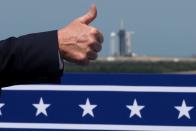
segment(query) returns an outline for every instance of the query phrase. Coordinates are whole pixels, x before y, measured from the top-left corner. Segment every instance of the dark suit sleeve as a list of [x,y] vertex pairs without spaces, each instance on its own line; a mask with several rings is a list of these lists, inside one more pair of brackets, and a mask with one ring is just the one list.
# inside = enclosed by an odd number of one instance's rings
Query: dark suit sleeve
[[46,32],[26,35],[18,38],[12,37],[6,40],[0,41],[0,87],[4,86],[8,86],[17,84],[21,84],[44,83],[54,83],[59,82],[62,71],[60,71],[59,67],[58,46],[57,35],[57,31],[49,31],[51,32]]

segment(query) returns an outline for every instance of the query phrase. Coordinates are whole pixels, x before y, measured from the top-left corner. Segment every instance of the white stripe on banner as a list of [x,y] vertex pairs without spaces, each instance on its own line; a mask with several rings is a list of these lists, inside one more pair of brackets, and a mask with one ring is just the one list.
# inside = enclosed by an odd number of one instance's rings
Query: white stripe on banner
[[140,131],[144,131],[145,128],[145,131],[182,131],[196,131],[196,127],[189,127],[171,126],[153,126],[135,125],[114,125],[96,124],[59,124],[41,123],[43,124],[35,123],[0,123],[0,128],[19,129],[50,129],[63,130],[61,129],[68,130],[113,130],[118,131],[116,130],[125,131],[131,130]]
[[89,86],[89,85],[84,86],[84,85],[63,85],[22,85],[18,86],[13,86],[1,89],[4,90],[21,91],[98,91],[115,92],[160,92],[177,93],[196,93],[196,87],[178,87],[160,86],[107,86],[97,85],[99,86],[93,85]]

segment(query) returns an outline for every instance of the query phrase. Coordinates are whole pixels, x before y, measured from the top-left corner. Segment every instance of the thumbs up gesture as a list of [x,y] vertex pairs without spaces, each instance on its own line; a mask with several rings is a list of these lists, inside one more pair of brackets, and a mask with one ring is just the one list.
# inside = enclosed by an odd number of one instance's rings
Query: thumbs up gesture
[[58,31],[58,37],[59,49],[61,54],[65,60],[81,65],[85,65],[89,64],[91,60],[95,60],[97,58],[98,54],[101,50],[102,49],[103,37],[102,33],[95,28],[89,25],[97,16],[97,9],[95,5],[92,5],[91,9],[83,16],[80,17],[71,22],[70,24],[59,30]]

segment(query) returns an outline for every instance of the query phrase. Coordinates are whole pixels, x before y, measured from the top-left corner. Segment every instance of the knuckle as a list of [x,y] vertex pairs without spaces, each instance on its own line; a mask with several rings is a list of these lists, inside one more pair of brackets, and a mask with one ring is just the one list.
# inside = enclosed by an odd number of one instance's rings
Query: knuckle
[[98,57],[97,53],[96,55],[95,53],[93,60],[96,60]]
[[94,58],[97,59],[98,58],[98,54],[96,53],[95,52]]
[[97,43],[97,42],[94,38],[90,38],[89,40],[89,44],[92,45]]
[[102,45],[100,44],[95,44],[91,46],[91,50],[92,49],[96,52],[100,52],[102,48]]
[[88,52],[88,57],[90,60],[94,60],[97,59],[98,55],[96,52],[90,51],[92,52]]
[[97,47],[99,48],[97,50],[99,53],[102,49],[102,46],[101,45]]
[[91,48],[87,48],[86,51],[87,55],[88,54],[93,51],[92,50]]
[[98,31],[96,28],[92,27],[91,30],[91,34],[96,35],[97,35]]
[[86,60],[87,57],[86,54],[82,53],[78,53],[77,61],[78,59],[78,61],[82,61]]

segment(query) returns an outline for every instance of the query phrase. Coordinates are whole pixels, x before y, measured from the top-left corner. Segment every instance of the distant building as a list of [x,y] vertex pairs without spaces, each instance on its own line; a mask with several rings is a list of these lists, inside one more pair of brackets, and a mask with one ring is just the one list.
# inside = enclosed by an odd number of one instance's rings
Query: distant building
[[126,32],[126,55],[129,56],[133,56],[134,52],[133,54],[132,47],[132,37],[134,33],[135,32]]
[[120,29],[118,33],[119,39],[119,46],[120,52],[120,56],[126,56],[126,49],[127,51],[126,47],[127,49],[126,44],[127,46],[126,41],[126,33],[125,29]]
[[117,45],[116,38],[117,40],[116,33],[115,32],[111,32],[110,37],[110,52],[111,56],[119,56],[119,47]]
[[[132,53],[133,55],[132,48],[132,34],[133,36],[134,32],[127,32],[124,27],[124,23],[125,22],[121,21],[121,26],[117,34],[114,32],[113,31],[110,35],[111,38],[110,39],[111,42],[110,45],[110,55],[113,56],[133,56]],[[118,38],[118,42],[116,42],[117,36]]]

